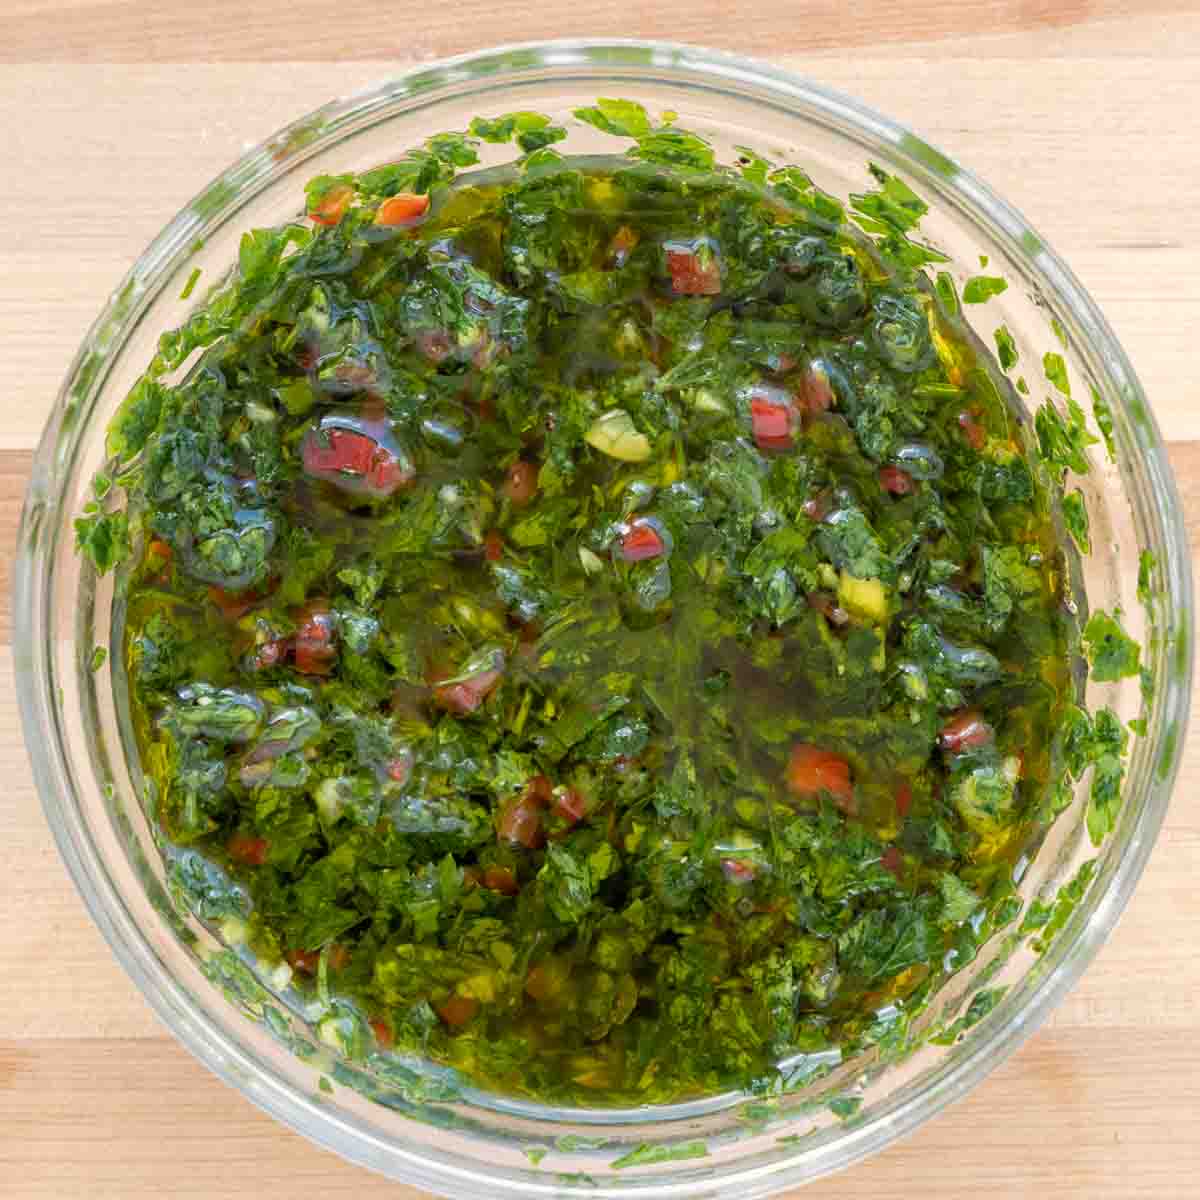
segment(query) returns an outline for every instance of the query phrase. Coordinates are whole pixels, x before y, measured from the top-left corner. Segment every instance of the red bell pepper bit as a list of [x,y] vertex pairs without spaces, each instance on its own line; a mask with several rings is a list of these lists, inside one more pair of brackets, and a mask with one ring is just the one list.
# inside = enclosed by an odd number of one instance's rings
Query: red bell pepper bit
[[375,224],[382,226],[397,227],[407,227],[420,223],[428,212],[430,204],[428,195],[409,193],[400,193],[387,199],[380,205],[375,218]]
[[381,1018],[376,1017],[369,1020],[369,1024],[381,1049],[390,1051],[394,1046],[394,1035],[390,1026]]
[[553,790],[550,780],[542,775],[536,775],[529,780],[523,793],[508,800],[502,808],[498,824],[498,833],[500,841],[536,850],[545,844],[545,835],[542,823],[542,813],[552,800]]
[[812,364],[805,372],[797,405],[806,413],[815,414],[829,411],[833,406],[835,398],[832,386],[827,372],[819,364]]
[[915,481],[909,473],[896,466],[889,465],[881,468],[878,474],[881,486],[888,492],[896,496],[911,494],[915,489]]
[[669,243],[665,246],[667,266],[673,292],[678,295],[697,296],[712,296],[720,293],[722,284],[720,264],[712,247],[704,243]]
[[846,812],[853,811],[854,801],[849,764],[845,758],[808,743],[798,743],[793,746],[787,772],[787,785],[790,792],[798,798],[813,799],[824,793],[831,795],[839,808]]
[[307,975],[315,975],[319,968],[320,950],[300,950],[289,950],[285,956],[287,962],[295,970]]
[[939,735],[939,745],[948,752],[955,753],[965,750],[978,748],[990,744],[994,739],[994,731],[978,710],[966,709],[953,714],[944,725]]
[[765,385],[757,385],[751,393],[750,402],[752,429],[755,442],[760,450],[783,450],[792,447],[792,436],[796,415],[791,394],[784,389]]
[[337,651],[334,641],[334,624],[332,614],[328,608],[315,603],[300,615],[294,641],[294,656],[296,669],[304,674],[325,675],[330,674],[337,656]]
[[509,896],[517,895],[521,889],[519,883],[511,868],[493,865],[485,868],[482,878],[482,883],[485,888]]
[[306,433],[302,445],[302,460],[305,473],[345,491],[386,497],[413,480],[411,467],[380,439],[387,431],[373,422],[371,427],[380,437],[326,421]]
[[347,184],[332,186],[308,212],[309,218],[316,224],[327,227],[336,226],[342,220],[354,197],[354,188]]
[[[309,975],[317,975],[322,951],[318,949],[297,949],[288,951],[284,958],[296,970]],[[328,965],[331,970],[341,970],[350,962],[350,951],[339,943],[332,943],[328,950]]]
[[240,864],[250,866],[263,866],[268,858],[270,846],[267,839],[244,833],[236,833],[231,836],[226,844],[226,849],[232,859]]
[[981,451],[986,443],[986,431],[977,419],[975,413],[964,411],[958,415],[958,423],[966,440],[971,447],[977,451]]
[[577,789],[561,786],[554,789],[552,802],[554,812],[569,824],[573,826],[583,819],[587,812],[587,804],[586,797]]
[[474,998],[455,995],[435,1007],[435,1011],[447,1027],[452,1030],[456,1030],[464,1026],[472,1020],[478,1012],[479,1002]]
[[653,518],[638,518],[628,524],[617,544],[617,553],[622,560],[628,562],[638,562],[659,557],[667,553],[668,548],[666,540]]
[[527,794],[509,800],[501,810],[497,830],[500,841],[530,849],[537,849],[545,844],[545,836],[542,824],[541,807],[531,801]]
[[503,675],[503,669],[488,669],[479,672],[462,681],[437,686],[434,690],[434,698],[437,704],[451,712],[460,715],[466,715],[477,711],[487,697],[500,681]]

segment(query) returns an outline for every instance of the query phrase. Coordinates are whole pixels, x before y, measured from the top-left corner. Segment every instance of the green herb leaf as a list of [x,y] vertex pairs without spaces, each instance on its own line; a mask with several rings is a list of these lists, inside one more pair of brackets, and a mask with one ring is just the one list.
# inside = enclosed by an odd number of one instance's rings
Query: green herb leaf
[[707,1157],[709,1153],[707,1145],[702,1139],[687,1142],[652,1145],[645,1142],[611,1163],[612,1169],[619,1170],[631,1167],[655,1165],[660,1163],[693,1159]]
[[1049,401],[1039,408],[1035,418],[1040,457],[1060,484],[1063,480],[1068,469],[1078,474],[1087,474],[1090,468],[1085,449],[1097,440],[1086,428],[1083,412],[1074,401],[1068,401],[1068,413],[1065,419]]
[[76,549],[89,560],[100,575],[105,574],[125,559],[130,553],[130,546],[128,516],[125,512],[105,513],[97,512],[75,519]]
[[1006,280],[1001,277],[987,276],[975,276],[967,281],[963,290],[963,302],[969,304],[978,304],[983,303],[1007,290],[1008,284]]
[[1099,608],[1092,613],[1084,629],[1083,638],[1091,665],[1092,678],[1098,682],[1113,682],[1138,673],[1140,664],[1140,648],[1137,642],[1128,636],[1121,625],[1117,613],[1110,614]]
[[574,110],[575,117],[607,133],[640,139],[651,132],[651,123],[644,107],[635,101],[605,98],[599,98],[595,107],[585,107]]
[[1083,493],[1077,489],[1063,496],[1062,509],[1064,524],[1078,547],[1083,554],[1090,554],[1091,549],[1088,514]]
[[1094,386],[1091,389],[1094,418],[1103,438],[1110,463],[1116,461],[1113,418],[1111,408]]
[[1066,397],[1071,395],[1069,378],[1065,361],[1061,355],[1048,351],[1043,358],[1043,365],[1046,378]]
[[1006,371],[1010,370],[1020,361],[1014,337],[1006,326],[1002,324],[994,332],[998,358],[1002,368]]

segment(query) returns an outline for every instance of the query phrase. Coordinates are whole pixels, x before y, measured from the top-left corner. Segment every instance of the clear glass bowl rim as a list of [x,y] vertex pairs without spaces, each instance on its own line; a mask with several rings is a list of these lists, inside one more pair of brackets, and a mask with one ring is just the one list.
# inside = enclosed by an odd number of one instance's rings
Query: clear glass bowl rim
[[[1036,276],[1045,293],[1076,329],[1083,329],[1117,390],[1123,419],[1140,404],[1142,495],[1162,536],[1164,587],[1172,614],[1192,613],[1191,561],[1178,496],[1162,439],[1132,367],[1102,314],[1064,262],[1035,234],[1036,252],[1027,250],[1033,229],[1018,212],[957,163],[950,180],[930,169],[929,161],[952,162],[897,124],[846,96],[769,65],[711,49],[665,42],[585,39],[511,44],[414,67],[356,95],[325,104],[248,151],[220,177],[232,186],[227,203],[234,207],[337,137],[336,131],[403,97],[465,87],[483,98],[491,88],[587,71],[589,79],[673,83],[728,92],[751,88],[757,101],[797,110],[868,147],[881,144],[915,177],[951,199]],[[14,634],[17,692],[38,790],[61,856],[98,927],[122,965],[165,1025],[203,1064],[276,1118],[351,1161],[432,1190],[491,1183],[495,1198],[562,1194],[550,1176],[544,1186],[469,1175],[377,1138],[248,1057],[206,1013],[198,1012],[164,968],[129,912],[78,814],[77,782],[59,754],[55,710],[44,669],[38,677],[24,658],[50,653],[38,640],[49,590],[42,552],[36,549],[44,508],[34,501],[35,483],[52,494],[56,466],[69,459],[60,443],[77,443],[87,422],[66,423],[88,350],[104,330],[119,346],[140,313],[120,310],[120,296],[134,279],[149,297],[175,270],[201,224],[195,200],[179,212],[141,255],[94,324],[67,374],[38,449],[22,516],[14,574]],[[952,1068],[805,1157],[713,1179],[747,1197],[805,1182],[849,1165],[909,1132],[976,1085],[1026,1040],[1078,979],[1114,927],[1144,869],[1166,812],[1179,760],[1178,752],[1151,778],[1149,793],[1105,891],[1067,924],[1048,952],[1059,960],[1018,1012],[975,1033]],[[1156,727],[1186,730],[1191,690],[1191,639],[1173,654],[1174,668],[1163,689],[1164,717]],[[698,1195],[696,1184],[641,1178],[634,1190],[646,1197]],[[602,1185],[587,1193],[599,1197],[628,1194],[628,1188]],[[311,145],[293,135],[326,129]],[[1151,761],[1159,763],[1164,745],[1154,744]]]

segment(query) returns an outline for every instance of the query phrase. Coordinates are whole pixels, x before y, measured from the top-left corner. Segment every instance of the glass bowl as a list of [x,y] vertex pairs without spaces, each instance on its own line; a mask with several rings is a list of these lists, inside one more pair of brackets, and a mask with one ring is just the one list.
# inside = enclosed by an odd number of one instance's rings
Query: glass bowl
[[[1178,499],[1160,435],[1131,366],[1100,312],[1065,265],[1014,209],[929,144],[853,101],[781,71],[716,52],[667,44],[562,42],[514,46],[425,66],[317,110],[246,154],[167,224],[109,301],[72,364],[37,453],[23,515],[15,577],[17,681],[26,737],[47,816],[77,887],[120,961],[167,1026],[201,1061],[265,1110],[352,1161],[459,1200],[581,1194],[596,1197],[762,1196],[842,1168],[903,1135],[975,1085],[1026,1039],[1079,976],[1115,925],[1147,861],[1168,804],[1189,704],[1191,573]],[[230,928],[210,930],[174,902],[142,807],[121,679],[120,620],[111,578],[98,578],[73,552],[72,523],[104,458],[104,426],[155,350],[158,335],[181,324],[192,304],[179,291],[197,267],[209,281],[227,273],[245,228],[276,224],[297,214],[303,182],[313,174],[357,171],[393,159],[434,132],[465,128],[472,117],[532,108],[567,125],[566,153],[613,152],[612,138],[570,116],[600,95],[630,97],[709,139],[721,161],[732,162],[741,146],[806,169],[822,189],[841,199],[870,186],[868,159],[902,179],[930,204],[921,235],[949,256],[944,268],[960,287],[986,257],[988,274],[1007,278],[1008,290],[963,312],[986,344],[1002,321],[1014,337],[1030,412],[1056,391],[1042,374],[1045,351],[1064,357],[1070,386],[1088,421],[1110,424],[1115,462],[1099,440],[1089,450],[1091,470],[1068,485],[1082,489],[1094,544],[1074,586],[1079,607],[1122,608],[1127,629],[1143,644],[1144,678],[1087,686],[1086,702],[1146,722],[1133,742],[1116,828],[1097,848],[1087,834],[1085,780],[1019,881],[1023,910],[889,1047],[847,1064],[812,1062],[808,1087],[769,1100],[732,1094],[658,1108],[567,1110],[477,1093],[418,1065],[347,1059],[281,980],[256,976]],[[511,148],[485,146],[484,166],[502,161]]]

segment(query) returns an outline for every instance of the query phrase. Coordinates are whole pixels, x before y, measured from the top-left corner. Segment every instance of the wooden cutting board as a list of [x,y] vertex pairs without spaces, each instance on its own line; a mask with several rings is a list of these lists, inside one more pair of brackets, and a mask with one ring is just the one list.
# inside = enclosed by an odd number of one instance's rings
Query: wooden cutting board
[[[170,216],[249,143],[318,103],[418,60],[524,38],[579,35],[668,37],[756,54],[858,95],[947,149],[1015,202],[1073,266],[1106,312],[1137,366],[1168,439],[1192,530],[1200,530],[1200,12],[1195,0],[1120,0],[828,0],[696,1],[502,0],[343,6],[314,1],[0,0],[0,574],[7,574],[31,451],[66,366],[89,322],[131,261]],[[344,1164],[271,1121],[197,1065],[159,1026],[100,940],[58,860],[28,770],[12,689],[9,587],[0,588],[0,650],[9,682],[0,695],[0,1035],[0,1195],[18,1200],[46,1197],[203,1200],[276,1194],[415,1200],[419,1195]],[[1126,1200],[1200,1195],[1200,998],[1200,752],[1188,753],[1172,810],[1145,879],[1111,943],[1039,1035],[963,1102],[875,1160],[805,1191],[805,1200],[920,1197],[924,1200]]]

